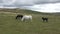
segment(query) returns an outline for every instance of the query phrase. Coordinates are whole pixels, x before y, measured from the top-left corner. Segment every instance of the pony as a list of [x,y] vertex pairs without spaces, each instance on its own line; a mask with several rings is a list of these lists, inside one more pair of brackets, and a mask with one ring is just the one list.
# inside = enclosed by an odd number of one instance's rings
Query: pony
[[44,21],[48,22],[48,18],[44,17],[42,17],[43,23]]
[[24,15],[22,19],[21,18],[22,21],[27,20],[31,20],[32,22],[32,15]]

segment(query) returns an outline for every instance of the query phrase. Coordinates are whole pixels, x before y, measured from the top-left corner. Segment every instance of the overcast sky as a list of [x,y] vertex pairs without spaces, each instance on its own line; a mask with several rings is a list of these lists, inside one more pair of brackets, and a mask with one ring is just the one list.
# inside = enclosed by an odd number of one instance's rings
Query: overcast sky
[[42,12],[51,12],[49,13],[54,12],[60,12],[60,0],[0,0],[0,7],[19,7],[29,9]]

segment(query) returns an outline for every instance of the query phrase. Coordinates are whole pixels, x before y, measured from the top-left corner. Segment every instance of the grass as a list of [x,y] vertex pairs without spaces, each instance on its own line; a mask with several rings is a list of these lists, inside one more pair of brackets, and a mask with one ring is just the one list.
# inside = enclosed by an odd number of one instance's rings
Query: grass
[[[34,17],[33,18],[32,22],[29,21],[23,22],[19,20],[17,20],[15,19],[16,15],[17,14],[5,13],[0,13],[0,34],[60,34],[60,16],[55,15],[57,16],[53,15],[49,15],[49,14],[47,15],[35,13],[30,14]],[[47,22],[42,22],[41,16],[42,18],[42,16],[50,18],[49,19],[49,21]],[[27,13],[29,12],[25,13],[25,14],[29,14]]]

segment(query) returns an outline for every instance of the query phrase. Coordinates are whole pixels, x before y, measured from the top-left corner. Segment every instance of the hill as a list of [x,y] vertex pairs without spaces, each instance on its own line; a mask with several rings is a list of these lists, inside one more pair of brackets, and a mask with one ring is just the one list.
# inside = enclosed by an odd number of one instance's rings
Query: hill
[[[46,15],[50,13],[45,13],[34,11],[25,9],[21,9],[17,8],[15,9],[0,9],[0,13],[1,11],[4,12],[10,12],[17,13],[28,14],[46,14]],[[52,14],[51,12],[50,14]]]

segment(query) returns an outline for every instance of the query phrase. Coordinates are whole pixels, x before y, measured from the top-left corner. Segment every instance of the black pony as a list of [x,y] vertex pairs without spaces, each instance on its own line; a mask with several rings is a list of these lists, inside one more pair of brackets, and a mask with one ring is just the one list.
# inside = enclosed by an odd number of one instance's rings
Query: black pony
[[48,18],[44,17],[42,17],[43,22],[46,21],[44,22],[48,22]]
[[23,15],[18,15],[17,14],[16,19],[22,19]]

